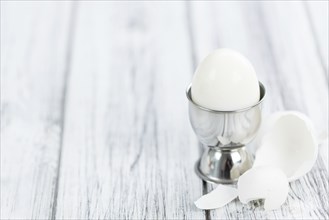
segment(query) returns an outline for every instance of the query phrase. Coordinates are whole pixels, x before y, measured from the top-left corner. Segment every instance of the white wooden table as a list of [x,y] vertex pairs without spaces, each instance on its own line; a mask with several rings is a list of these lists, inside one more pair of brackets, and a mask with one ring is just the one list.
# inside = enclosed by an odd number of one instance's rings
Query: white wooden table
[[[89,1],[70,2],[66,1],[1,1],[1,219],[262,219],[328,219],[328,99],[328,2],[223,2],[139,2]],[[218,47],[227,47],[237,49],[250,58],[256,69],[260,80],[266,85],[268,93],[264,111],[265,115],[278,110],[298,110],[308,115],[313,121],[321,142],[318,160],[311,172],[304,177],[290,184],[289,197],[280,210],[266,212],[257,204],[243,205],[237,200],[218,210],[202,211],[196,208],[192,202],[214,187],[200,180],[194,173],[194,164],[200,153],[196,137],[193,133],[188,120],[185,89],[191,80],[195,67],[206,54]]]

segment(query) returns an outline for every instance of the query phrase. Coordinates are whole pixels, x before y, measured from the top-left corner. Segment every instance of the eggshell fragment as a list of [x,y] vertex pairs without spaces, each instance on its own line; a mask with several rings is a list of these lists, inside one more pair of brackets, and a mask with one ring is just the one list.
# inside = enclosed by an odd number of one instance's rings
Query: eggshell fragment
[[275,167],[264,166],[262,167],[255,167],[247,171],[239,178],[238,183],[238,188],[239,200],[243,203],[247,203],[253,200],[264,199],[264,206],[265,210],[273,210],[278,208],[285,202],[288,195],[288,191],[289,187],[287,178],[285,174],[279,169]]
[[202,196],[196,202],[195,200],[195,205],[200,209],[204,209],[206,210],[219,208],[224,206],[233,200],[238,196],[238,190],[235,188],[227,186],[222,185],[218,185],[214,190],[207,194]]
[[266,120],[265,124],[261,130],[262,136],[263,136],[260,141],[259,147],[256,152],[254,166],[260,166],[269,165],[278,167],[285,173],[289,181],[296,180],[310,171],[316,160],[318,152],[318,146],[313,126],[310,120],[304,115],[298,112],[292,111],[285,111],[283,112],[279,112],[272,115]]

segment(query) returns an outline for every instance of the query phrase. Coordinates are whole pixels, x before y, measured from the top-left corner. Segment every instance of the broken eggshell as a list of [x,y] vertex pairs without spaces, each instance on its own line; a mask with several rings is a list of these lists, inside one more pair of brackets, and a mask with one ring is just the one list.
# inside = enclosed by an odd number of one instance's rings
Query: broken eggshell
[[200,209],[206,209],[206,210],[219,208],[224,206],[233,200],[238,196],[241,202],[246,204],[251,201],[256,200],[264,199],[264,207],[266,211],[273,210],[278,208],[285,202],[288,195],[288,191],[289,187],[288,180],[284,172],[280,169],[276,167],[266,166],[259,167],[254,167],[246,172],[241,176],[239,178],[237,185],[238,189],[231,187],[223,185],[218,185],[216,189],[198,199],[194,204]]
[[199,209],[214,209],[224,206],[238,196],[242,203],[247,203],[253,200],[264,199],[264,206],[265,210],[273,210],[279,208],[285,202],[288,195],[289,183],[301,177],[311,170],[316,160],[318,152],[318,145],[313,126],[309,118],[301,113],[293,111],[276,112],[269,117],[263,124],[256,141],[259,147],[256,150],[256,156],[254,164],[252,168],[241,175],[238,181],[238,189],[226,186],[220,185],[210,193],[203,196],[194,203]]
[[251,201],[254,200],[264,199],[264,207],[266,211],[273,210],[278,208],[285,202],[288,195],[289,184],[285,173],[278,168],[274,167],[266,166],[260,167],[254,167],[246,172],[239,178],[238,183],[238,189],[239,199],[241,202],[246,204]]
[[318,145],[315,136],[315,132],[312,123],[308,117],[298,112],[292,111],[285,111],[283,112],[278,112],[271,115],[265,122],[260,132],[260,140],[259,147],[256,151],[255,158],[254,167],[268,165],[278,167],[286,174],[289,182],[296,180],[310,171],[316,160],[318,152]]
[[206,210],[219,208],[224,206],[233,200],[238,196],[238,190],[235,188],[227,186],[222,185],[218,185],[214,190],[198,199],[195,203],[196,207],[200,209],[204,209]]

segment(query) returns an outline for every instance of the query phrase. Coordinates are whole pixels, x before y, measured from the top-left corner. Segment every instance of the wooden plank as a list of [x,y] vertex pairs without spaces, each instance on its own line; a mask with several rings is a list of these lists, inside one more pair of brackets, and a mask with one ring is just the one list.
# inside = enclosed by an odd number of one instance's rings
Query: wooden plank
[[1,219],[51,219],[57,177],[59,148],[60,150],[62,118],[61,111],[63,103],[64,75],[67,64],[67,44],[69,24],[70,4],[66,3],[46,2],[15,2],[1,1],[1,188]]
[[[298,110],[308,115],[314,123],[319,134],[328,132],[328,85],[326,81],[326,75],[322,67],[305,11],[301,2],[291,2],[282,4],[278,2],[255,2],[251,3],[231,2],[216,2],[209,3],[193,2],[191,8],[193,32],[196,46],[197,62],[210,51],[218,47],[224,47],[235,48],[249,57],[254,64],[260,80],[264,82],[267,87],[267,100],[265,104],[265,115],[274,111],[286,109]],[[210,212],[210,218],[219,219],[259,219],[263,218],[272,219],[301,219],[328,218],[328,175],[324,163],[328,163],[327,158],[320,155],[316,164],[310,173],[303,178],[290,184],[290,193],[287,201],[279,211],[265,212],[256,205],[244,206],[237,200],[218,210]],[[213,189],[213,185],[208,185],[209,190]],[[321,144],[320,149],[328,147]]]
[[323,68],[327,75],[328,80],[328,72],[329,52],[328,48],[329,48],[328,42],[329,36],[329,32],[328,28],[329,24],[329,1],[304,1],[304,7],[306,11],[312,32],[318,54],[320,58]]
[[79,2],[77,33],[74,43],[72,73],[69,83],[65,130],[56,217],[60,219],[165,219],[203,219],[205,214],[192,204],[202,192],[202,183],[194,173],[194,162],[199,158],[197,141],[188,123],[187,102],[184,92],[193,72],[185,16],[185,4],[180,2],[98,2]]

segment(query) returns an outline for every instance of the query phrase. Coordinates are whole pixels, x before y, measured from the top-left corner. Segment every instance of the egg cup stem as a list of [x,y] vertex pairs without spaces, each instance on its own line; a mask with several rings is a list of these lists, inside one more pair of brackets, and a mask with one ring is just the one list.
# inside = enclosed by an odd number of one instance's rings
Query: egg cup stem
[[253,166],[253,157],[251,153],[247,150],[245,146],[241,146],[230,150],[218,148],[206,147],[200,159],[196,162],[195,167],[195,171],[198,176],[202,179],[207,182],[214,183],[219,183],[226,184],[235,183],[242,174]]

